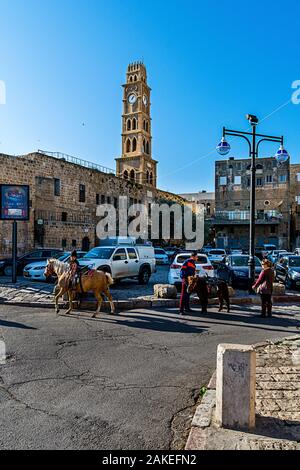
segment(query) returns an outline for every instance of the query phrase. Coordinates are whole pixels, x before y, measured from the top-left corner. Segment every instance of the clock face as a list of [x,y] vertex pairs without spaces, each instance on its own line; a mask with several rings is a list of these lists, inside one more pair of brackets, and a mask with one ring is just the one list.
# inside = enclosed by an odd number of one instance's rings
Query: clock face
[[128,100],[129,104],[133,105],[136,101],[137,100],[137,96],[133,93],[132,93],[128,96]]
[[146,107],[148,103],[148,97],[145,95],[143,95],[143,102]]

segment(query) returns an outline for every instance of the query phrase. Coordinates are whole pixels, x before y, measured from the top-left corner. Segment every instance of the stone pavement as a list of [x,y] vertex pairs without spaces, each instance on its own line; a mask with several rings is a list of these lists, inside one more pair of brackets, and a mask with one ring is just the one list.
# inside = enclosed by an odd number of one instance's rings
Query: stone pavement
[[191,450],[199,449],[204,450],[300,450],[300,335],[273,342],[270,341],[256,345],[257,358],[256,371],[256,411],[257,419],[255,431],[244,432],[218,428],[214,422],[215,400],[215,376],[211,381],[207,392],[198,408],[193,421],[192,428],[187,444],[186,449]]

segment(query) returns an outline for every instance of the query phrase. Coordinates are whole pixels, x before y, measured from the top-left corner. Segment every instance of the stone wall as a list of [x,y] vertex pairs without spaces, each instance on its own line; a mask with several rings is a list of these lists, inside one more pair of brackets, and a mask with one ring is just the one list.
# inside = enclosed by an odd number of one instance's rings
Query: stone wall
[[[81,249],[84,238],[89,247],[94,246],[96,241],[95,229],[97,221],[96,210],[98,203],[111,203],[117,205],[117,199],[121,196],[127,196],[130,203],[141,202],[147,204],[160,201],[184,204],[184,199],[176,195],[146,185],[142,185],[100,171],[87,168],[76,164],[39,153],[32,153],[27,155],[16,157],[0,154],[0,183],[19,184],[28,184],[30,188],[30,221],[26,223],[18,222],[18,242],[19,254],[38,246],[65,248],[70,249],[74,246]],[[11,254],[11,232],[12,222],[1,222],[0,223],[0,254]],[[85,202],[79,202],[80,185],[84,185],[85,191]],[[55,179],[60,181],[60,195],[55,195]]]

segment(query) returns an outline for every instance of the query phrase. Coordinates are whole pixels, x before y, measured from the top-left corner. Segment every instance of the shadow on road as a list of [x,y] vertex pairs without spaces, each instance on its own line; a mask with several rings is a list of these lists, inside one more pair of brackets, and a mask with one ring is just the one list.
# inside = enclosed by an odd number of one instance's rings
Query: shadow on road
[[12,322],[0,319],[0,327],[13,328],[29,330],[36,330],[36,328],[28,326],[24,324],[20,323]]

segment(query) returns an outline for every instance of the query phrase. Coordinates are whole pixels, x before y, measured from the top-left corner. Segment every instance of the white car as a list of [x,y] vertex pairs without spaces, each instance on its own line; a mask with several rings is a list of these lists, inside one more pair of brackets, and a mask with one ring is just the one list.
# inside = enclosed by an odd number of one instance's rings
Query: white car
[[[170,268],[168,276],[168,280],[169,284],[175,285],[177,286],[181,285],[182,281],[180,277],[180,273],[183,263],[189,259],[190,259],[192,253],[181,253],[176,256]],[[210,277],[214,277],[215,273],[214,274],[214,269],[206,254],[198,253],[198,261],[196,264],[196,274],[201,277],[205,277],[206,275]]]
[[165,250],[160,248],[155,248],[154,250],[155,254],[155,258],[158,265],[159,264],[166,265],[170,263],[168,254],[167,254]]
[[88,266],[91,269],[96,269],[100,271],[107,272],[111,274],[114,280],[119,280],[127,278],[137,278],[140,284],[148,284],[151,276],[156,270],[156,263],[153,246],[147,245],[123,244],[119,244],[115,246],[102,246],[94,248],[91,250],[79,261],[80,267]]
[[[23,273],[23,277],[27,279],[39,281],[46,281],[46,278],[44,274],[45,269],[47,264],[47,259],[46,261],[42,261],[29,264],[24,268]],[[68,262],[70,258],[71,252],[66,252],[62,255],[56,257],[63,262]],[[77,255],[78,259],[82,258],[86,253],[87,252],[81,251],[77,251]]]
[[226,251],[223,249],[216,249],[209,250],[208,257],[211,262],[211,263],[216,264],[221,263],[226,255]]

